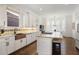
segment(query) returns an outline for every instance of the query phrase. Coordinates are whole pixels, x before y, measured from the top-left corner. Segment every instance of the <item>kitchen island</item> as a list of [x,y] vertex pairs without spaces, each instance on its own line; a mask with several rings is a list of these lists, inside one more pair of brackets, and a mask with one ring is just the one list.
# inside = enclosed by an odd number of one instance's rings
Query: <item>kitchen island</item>
[[[53,45],[52,44],[53,42],[57,42],[61,44],[61,48],[64,48],[63,47],[63,41],[62,43],[63,38],[62,34],[59,32],[55,32],[52,34],[41,34],[38,36],[36,37],[38,37],[37,44],[37,51],[38,55],[52,55],[53,50],[52,52],[53,46],[52,48]],[[64,54],[63,50],[61,49],[61,54]]]

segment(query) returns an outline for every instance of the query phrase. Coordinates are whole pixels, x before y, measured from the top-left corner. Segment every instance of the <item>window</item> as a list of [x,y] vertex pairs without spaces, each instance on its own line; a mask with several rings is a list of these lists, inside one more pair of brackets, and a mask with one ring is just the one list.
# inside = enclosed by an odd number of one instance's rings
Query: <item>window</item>
[[7,26],[10,26],[19,27],[19,17],[17,13],[14,13],[10,11],[7,11]]

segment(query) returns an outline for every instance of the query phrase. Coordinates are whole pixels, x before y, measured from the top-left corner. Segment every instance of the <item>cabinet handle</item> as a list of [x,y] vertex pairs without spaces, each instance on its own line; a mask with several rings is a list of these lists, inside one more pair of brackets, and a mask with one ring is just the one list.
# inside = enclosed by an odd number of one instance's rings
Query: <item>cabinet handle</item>
[[4,40],[9,40],[7,38]]
[[4,27],[5,25],[5,20],[4,22]]
[[6,42],[6,46],[9,46],[9,42]]
[[27,44],[27,39],[26,42]]
[[23,40],[19,41],[22,42],[22,41]]

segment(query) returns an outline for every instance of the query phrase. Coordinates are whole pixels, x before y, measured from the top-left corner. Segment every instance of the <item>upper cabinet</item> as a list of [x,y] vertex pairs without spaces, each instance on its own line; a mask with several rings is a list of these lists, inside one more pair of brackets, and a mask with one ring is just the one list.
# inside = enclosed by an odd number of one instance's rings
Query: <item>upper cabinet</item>
[[1,27],[6,27],[7,23],[6,22],[7,19],[6,14],[6,5],[0,5],[0,27],[3,28]]
[[32,13],[30,15],[30,21],[31,27],[35,28],[36,26],[36,15]]
[[35,14],[29,11],[23,14],[23,27],[37,28],[36,27],[36,22],[37,18]]
[[35,17],[33,13],[31,12],[29,12],[28,15],[28,24],[30,28],[31,26],[31,28],[35,26]]
[[28,12],[24,12],[26,13],[23,13],[23,27],[29,27],[29,23]]
[[38,15],[33,12],[32,11],[21,8],[18,7],[20,6],[10,5],[0,5],[0,27],[21,27],[32,28],[36,28],[36,27],[38,24],[37,19],[38,21],[37,17],[38,18],[37,16]]

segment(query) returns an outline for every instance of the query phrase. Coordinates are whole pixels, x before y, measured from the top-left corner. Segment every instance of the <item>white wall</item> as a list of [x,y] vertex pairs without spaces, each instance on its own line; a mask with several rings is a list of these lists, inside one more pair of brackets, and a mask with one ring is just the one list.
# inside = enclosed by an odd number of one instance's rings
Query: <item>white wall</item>
[[66,29],[64,34],[66,35],[64,36],[71,37],[72,37],[72,15],[68,15],[64,18],[66,18],[66,25],[65,23],[66,27],[65,29]]

